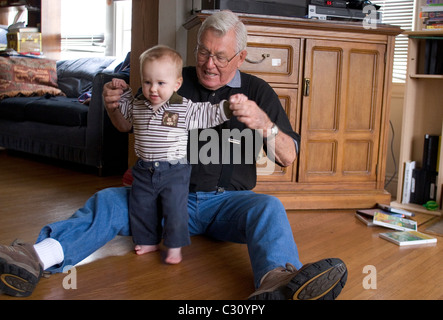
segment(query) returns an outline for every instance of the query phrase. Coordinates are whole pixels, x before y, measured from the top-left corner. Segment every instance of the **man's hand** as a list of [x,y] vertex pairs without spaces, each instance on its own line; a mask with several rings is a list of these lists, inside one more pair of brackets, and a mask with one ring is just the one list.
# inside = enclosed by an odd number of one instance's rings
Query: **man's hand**
[[103,98],[108,115],[110,119],[113,124],[119,131],[124,132],[129,132],[132,127],[132,123],[125,119],[119,109],[119,101],[125,89],[129,87],[124,80],[116,79],[114,78],[111,82],[106,83],[103,88]]
[[[273,123],[265,112],[253,101],[246,98],[246,96],[238,94],[230,97],[229,101],[230,103],[230,108],[239,121],[245,124],[249,129],[262,130],[263,138],[268,138],[268,134],[270,134]],[[279,133],[272,140],[272,142],[267,141],[268,147],[267,151],[268,156],[272,154],[276,162],[283,166],[288,166],[292,164],[296,157],[296,151],[295,144],[292,138],[279,130]]]
[[264,135],[266,135],[266,131],[271,128],[273,124],[265,112],[253,101],[248,99],[245,95],[241,94],[238,94],[231,96],[229,100],[230,104],[230,108],[233,112],[233,115],[236,116],[239,121],[245,124],[248,128],[253,129],[259,129],[263,130]]
[[119,103],[120,98],[124,91],[122,87],[118,86],[115,86],[113,81],[106,83],[103,88],[103,97],[106,108],[109,112],[114,112],[118,109]]

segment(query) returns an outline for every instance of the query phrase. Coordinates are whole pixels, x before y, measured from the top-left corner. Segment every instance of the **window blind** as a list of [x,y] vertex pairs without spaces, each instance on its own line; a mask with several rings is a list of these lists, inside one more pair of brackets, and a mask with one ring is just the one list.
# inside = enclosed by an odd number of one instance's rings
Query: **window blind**
[[[402,28],[403,30],[408,31],[412,30],[413,26],[413,22],[414,0],[385,0],[383,1],[373,0],[372,3],[381,6],[380,10],[382,14],[382,22],[386,24],[396,25]],[[396,37],[394,54],[393,77],[393,82],[400,83],[404,83],[406,79],[408,47],[408,36],[400,34]]]

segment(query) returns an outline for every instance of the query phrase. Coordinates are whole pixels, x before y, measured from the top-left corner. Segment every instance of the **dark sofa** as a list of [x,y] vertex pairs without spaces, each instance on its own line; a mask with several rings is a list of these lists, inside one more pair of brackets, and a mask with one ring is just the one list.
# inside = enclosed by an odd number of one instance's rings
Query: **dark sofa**
[[[128,137],[126,133],[119,132],[114,128],[107,115],[102,99],[102,93],[103,85],[114,77],[124,78],[128,82],[128,74],[115,73],[115,60],[108,58],[84,58],[57,62],[57,80],[58,88],[67,96],[55,95],[48,93],[38,96],[21,96],[7,97],[0,100],[0,146],[5,148],[95,167],[99,175],[123,173],[127,169],[128,145]],[[78,101],[80,96],[90,96],[89,106]]]

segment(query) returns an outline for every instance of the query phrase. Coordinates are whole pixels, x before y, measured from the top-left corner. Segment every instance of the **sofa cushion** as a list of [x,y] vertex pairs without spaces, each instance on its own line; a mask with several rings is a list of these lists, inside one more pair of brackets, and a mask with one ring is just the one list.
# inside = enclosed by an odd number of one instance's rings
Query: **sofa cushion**
[[17,121],[25,121],[25,106],[33,100],[28,97],[15,97],[13,98],[6,98],[0,101],[0,119],[5,119]]
[[91,91],[93,79],[97,73],[101,72],[111,64],[115,59],[111,57],[96,57],[94,58],[82,58],[71,60],[63,60],[57,62],[57,69],[58,87],[69,97],[73,97],[77,98],[83,94],[84,92]]
[[61,90],[58,89],[57,84],[56,62],[48,59],[38,59],[22,57],[0,57],[0,100],[6,97],[23,96],[41,96],[47,94],[59,95],[63,94]]
[[48,97],[41,97],[26,105],[25,112],[25,117],[27,121],[35,121],[37,122],[53,124],[69,126],[86,126],[87,122],[88,106],[80,103],[75,98],[47,96]]
[[9,119],[19,121],[31,121],[58,125],[71,126],[86,126],[87,122],[88,106],[82,104],[77,101],[77,99],[60,96],[50,96],[48,95],[43,97],[29,97],[25,98],[21,97],[16,97],[4,99],[0,103],[0,118]]

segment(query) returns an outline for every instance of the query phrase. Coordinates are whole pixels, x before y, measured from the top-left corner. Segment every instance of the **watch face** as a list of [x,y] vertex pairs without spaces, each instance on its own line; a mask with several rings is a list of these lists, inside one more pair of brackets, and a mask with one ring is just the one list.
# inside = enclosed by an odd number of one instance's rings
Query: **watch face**
[[273,135],[277,135],[278,133],[278,127],[274,124],[271,129],[271,134]]

